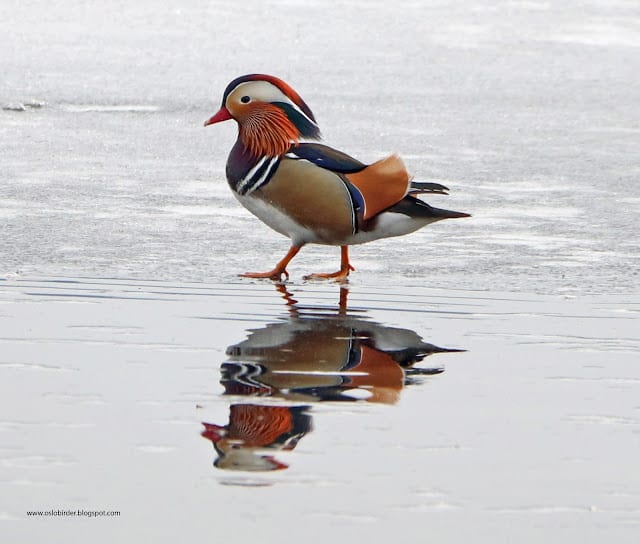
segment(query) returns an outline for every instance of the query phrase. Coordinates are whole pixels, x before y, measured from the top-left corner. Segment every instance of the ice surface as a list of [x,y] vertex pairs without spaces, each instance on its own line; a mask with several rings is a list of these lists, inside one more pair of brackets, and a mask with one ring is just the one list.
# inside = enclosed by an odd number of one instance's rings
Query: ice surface
[[[78,8],[71,2],[33,4],[29,10],[12,1],[2,3],[2,82],[0,104],[37,103],[43,107],[0,112],[2,161],[0,253],[3,273],[61,273],[218,281],[241,271],[258,268],[286,249],[288,242],[259,223],[236,203],[224,183],[224,161],[235,135],[233,125],[202,128],[202,122],[216,109],[227,81],[250,70],[274,73],[290,81],[315,110],[327,142],[368,161],[390,151],[401,151],[416,178],[441,181],[452,188],[451,196],[431,198],[434,204],[473,213],[474,220],[442,222],[401,240],[382,241],[353,250],[354,264],[365,273],[378,273],[379,281],[423,278],[430,285],[452,285],[484,289],[497,284],[519,291],[525,274],[527,291],[624,292],[639,281],[637,151],[640,145],[639,18],[636,3],[462,2],[402,2],[398,9],[382,2],[343,3],[251,3],[192,2],[115,6],[94,2]],[[328,267],[336,260],[336,250],[311,248],[293,263],[294,275]],[[597,257],[592,263],[581,258],[585,250]]]

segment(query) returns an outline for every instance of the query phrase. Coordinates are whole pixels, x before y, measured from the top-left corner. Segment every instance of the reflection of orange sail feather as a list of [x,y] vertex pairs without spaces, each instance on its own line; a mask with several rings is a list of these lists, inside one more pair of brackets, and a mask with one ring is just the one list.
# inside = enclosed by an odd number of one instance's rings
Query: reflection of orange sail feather
[[373,402],[392,403],[397,402],[401,390],[404,384],[404,370],[387,354],[362,344],[361,349],[361,361],[353,370],[358,373],[350,377],[350,385],[357,388],[362,388],[370,391],[372,395],[368,400]]

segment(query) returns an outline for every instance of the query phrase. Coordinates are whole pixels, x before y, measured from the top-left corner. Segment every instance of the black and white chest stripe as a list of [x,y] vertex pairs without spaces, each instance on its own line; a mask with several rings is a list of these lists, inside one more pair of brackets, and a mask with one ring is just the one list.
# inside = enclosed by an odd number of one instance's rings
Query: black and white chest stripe
[[280,162],[280,157],[272,157],[264,156],[238,180],[235,186],[236,192],[241,195],[248,195],[268,182],[275,172]]

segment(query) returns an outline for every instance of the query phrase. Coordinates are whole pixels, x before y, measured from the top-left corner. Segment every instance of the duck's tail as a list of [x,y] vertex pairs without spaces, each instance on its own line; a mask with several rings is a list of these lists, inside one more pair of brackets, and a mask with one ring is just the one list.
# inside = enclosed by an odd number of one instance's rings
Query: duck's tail
[[412,195],[424,193],[432,193],[448,195],[449,188],[441,184],[433,182],[427,182],[413,181],[412,179],[409,189],[408,194]]
[[471,215],[467,213],[448,210],[434,207],[423,201],[413,196],[407,196],[400,202],[391,208],[389,211],[400,213],[416,218],[430,219],[433,221],[452,218],[461,218],[470,217]]

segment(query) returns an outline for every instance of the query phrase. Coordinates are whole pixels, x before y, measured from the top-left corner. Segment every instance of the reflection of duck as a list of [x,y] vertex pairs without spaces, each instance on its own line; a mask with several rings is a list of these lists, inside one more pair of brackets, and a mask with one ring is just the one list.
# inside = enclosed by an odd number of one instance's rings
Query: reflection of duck
[[211,441],[219,457],[213,464],[220,469],[251,471],[267,471],[285,469],[289,466],[277,460],[273,456],[263,454],[264,450],[293,450],[302,436],[311,431],[311,416],[306,413],[308,406],[274,406],[247,404],[237,404],[230,407],[229,424],[222,426],[203,422],[205,428],[201,435]]
[[227,394],[281,396],[295,400],[351,400],[364,399],[375,402],[392,403],[396,402],[408,376],[419,374],[436,374],[442,372],[442,368],[412,369],[414,364],[435,353],[462,351],[443,348],[424,342],[414,331],[386,326],[362,318],[346,315],[334,316],[314,315],[290,317],[287,321],[270,324],[261,329],[253,330],[246,340],[227,349],[230,360],[222,365],[222,383]]
[[[435,353],[463,351],[438,347],[423,341],[414,331],[382,325],[347,311],[347,288],[341,287],[338,310],[300,306],[284,285],[277,285],[276,289],[282,294],[290,313],[288,318],[251,331],[247,339],[226,349],[229,360],[222,364],[222,382],[226,394],[258,396],[279,396],[289,400],[306,402],[331,400],[348,401],[363,399],[374,402],[393,403],[397,401],[402,388],[416,376],[442,373],[442,367],[413,368],[414,364]],[[311,418],[308,406],[274,406],[250,404],[235,404],[230,407],[229,423],[224,426],[206,423],[202,435],[211,441],[219,457],[213,464],[220,469],[252,471],[272,471],[288,467],[267,453],[274,450],[292,450],[305,434],[311,431]]]

